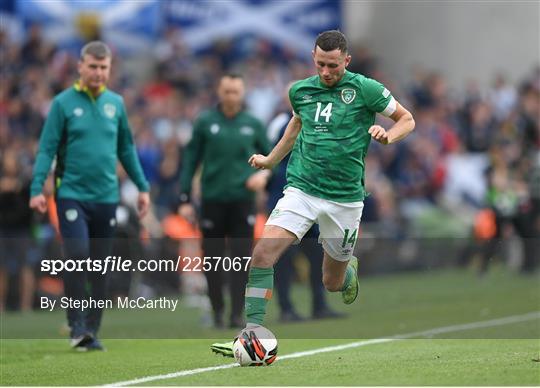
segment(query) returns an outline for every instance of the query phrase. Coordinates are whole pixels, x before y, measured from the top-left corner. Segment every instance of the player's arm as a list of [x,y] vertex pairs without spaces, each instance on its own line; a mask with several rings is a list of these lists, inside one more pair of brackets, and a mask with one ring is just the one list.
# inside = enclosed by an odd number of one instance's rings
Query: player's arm
[[180,184],[181,192],[180,199],[182,203],[189,203],[191,199],[192,181],[196,171],[203,157],[205,140],[204,135],[204,124],[203,120],[200,116],[194,123],[193,126],[192,137],[184,149],[182,159],[182,167],[180,175]]
[[53,160],[58,150],[65,124],[66,121],[61,107],[59,101],[54,99],[43,128],[40,139],[38,152],[33,170],[33,177],[31,185],[31,198],[29,203],[29,207],[42,213],[47,211],[47,205],[45,197],[42,193],[42,189],[49,172]]
[[396,110],[389,116],[395,123],[390,129],[386,130],[382,127],[378,125],[371,126],[368,131],[371,134],[372,138],[380,143],[385,145],[394,143],[404,138],[414,130],[415,126],[415,122],[411,113],[396,101]]
[[122,102],[121,107],[121,114],[119,122],[117,145],[117,156],[126,172],[130,178],[138,188],[139,192],[137,200],[137,208],[139,216],[142,220],[148,212],[150,207],[150,186],[144,175],[137,153],[124,104]]
[[255,154],[250,157],[249,162],[251,166],[260,169],[271,169],[279,163],[292,149],[302,127],[301,118],[294,114],[287,126],[283,136],[273,149],[268,156],[266,156],[259,154]]
[[180,215],[190,222],[194,224],[197,217],[195,209],[191,202],[192,181],[196,171],[203,157],[205,140],[204,135],[204,125],[203,120],[200,116],[194,123],[192,133],[192,137],[184,149],[182,159],[182,169],[180,175],[180,186],[181,190],[180,197],[180,205],[178,210]]
[[[265,189],[272,174],[271,170],[261,170],[255,172],[248,177],[245,185],[247,189],[256,192],[261,191]],[[256,130],[256,144],[255,142],[256,151],[264,154],[268,154],[271,150],[270,142],[267,136],[267,131],[265,127],[261,122],[257,121],[254,127]]]

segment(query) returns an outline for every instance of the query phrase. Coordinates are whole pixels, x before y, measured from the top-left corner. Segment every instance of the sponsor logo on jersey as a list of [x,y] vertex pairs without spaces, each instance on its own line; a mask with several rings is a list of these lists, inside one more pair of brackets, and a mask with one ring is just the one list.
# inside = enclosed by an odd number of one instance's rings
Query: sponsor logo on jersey
[[113,119],[116,113],[116,106],[112,104],[108,103],[107,102],[104,106],[104,112],[107,117],[111,119]]
[[382,93],[382,94],[384,98],[388,98],[389,94],[390,96],[390,91],[387,89],[385,87]]
[[82,116],[84,112],[83,108],[77,107],[73,110],[73,114],[78,117]]
[[253,128],[246,126],[240,128],[240,133],[243,135],[250,136],[254,134],[254,132]]
[[355,98],[356,96],[356,92],[354,89],[350,89],[346,88],[341,91],[341,97],[342,101],[346,104],[350,104]]
[[210,128],[210,132],[215,135],[216,134],[219,132],[220,128],[218,124],[217,123],[213,123],[215,124],[212,124]]
[[310,95],[304,95],[302,98],[303,100],[308,101],[312,99],[312,96]]
[[65,213],[66,219],[71,222],[73,222],[77,219],[78,215],[78,213],[77,209],[67,209]]

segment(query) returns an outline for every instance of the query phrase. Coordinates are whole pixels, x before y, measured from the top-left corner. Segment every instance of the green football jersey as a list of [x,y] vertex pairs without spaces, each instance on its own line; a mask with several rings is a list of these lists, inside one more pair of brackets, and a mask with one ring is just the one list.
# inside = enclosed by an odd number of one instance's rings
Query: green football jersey
[[321,83],[318,75],[297,82],[289,89],[289,96],[294,112],[302,121],[302,128],[293,148],[287,169],[287,187],[295,187],[313,196],[338,202],[353,202],[363,200],[366,194],[364,186],[364,159],[372,137],[367,131],[374,123],[377,112],[389,117],[396,109],[396,102],[389,91],[380,83],[362,75],[346,71],[342,79],[331,88]]

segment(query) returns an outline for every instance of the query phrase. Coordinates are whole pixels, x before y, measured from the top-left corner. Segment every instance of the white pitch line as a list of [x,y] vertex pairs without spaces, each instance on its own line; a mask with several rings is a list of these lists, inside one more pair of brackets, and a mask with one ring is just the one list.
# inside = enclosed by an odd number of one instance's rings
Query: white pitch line
[[[354,342],[346,344],[321,348],[305,351],[292,353],[284,356],[279,356],[277,360],[284,360],[308,356],[323,353],[365,346],[375,344],[390,342],[418,337],[430,337],[439,334],[504,325],[528,321],[540,318],[540,311],[536,311],[525,314],[510,316],[496,319],[442,327],[416,332],[404,334],[399,334],[388,338],[374,339]],[[106,387],[111,387],[126,386],[145,383],[152,381],[161,380],[197,374],[236,367],[240,366],[235,363],[231,363],[217,366],[180,371],[166,374],[150,376],[104,385]]]
[[145,383],[146,382],[172,378],[179,377],[196,374],[223,369],[227,369],[239,366],[237,363],[228,364],[212,367],[200,368],[189,370],[180,371],[162,375],[149,376],[141,378],[126,381],[104,385],[106,387],[112,387],[125,386]]

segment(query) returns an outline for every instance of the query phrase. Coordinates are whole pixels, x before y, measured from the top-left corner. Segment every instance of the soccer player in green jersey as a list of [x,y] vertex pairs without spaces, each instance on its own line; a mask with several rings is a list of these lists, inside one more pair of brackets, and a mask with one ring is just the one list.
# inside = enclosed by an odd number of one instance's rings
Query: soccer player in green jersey
[[[110,72],[112,56],[109,47],[100,41],[93,41],[83,47],[78,65],[79,79],[74,85],[55,96],[42,131],[31,184],[30,207],[42,213],[47,210],[47,202],[41,191],[54,158],[56,157],[55,178],[55,194],[60,230],[63,240],[64,253],[67,259],[94,259],[103,261],[111,252],[112,239],[116,224],[116,207],[119,200],[119,186],[116,170],[118,159],[139,190],[138,203],[139,216],[143,217],[149,209],[149,186],[138,159],[122,97],[106,88]],[[104,350],[97,337],[102,317],[102,308],[81,309],[68,307],[66,312],[70,328],[71,345],[78,350]],[[106,296],[106,275],[99,272],[85,271],[65,271],[63,275],[65,296],[77,301],[90,299],[103,300]]]
[[[289,98],[294,112],[283,137],[268,155],[253,154],[248,162],[257,169],[272,169],[292,150],[287,170],[287,185],[283,196],[277,204],[266,224],[262,237],[254,248],[246,293],[247,328],[262,324],[273,286],[273,266],[285,249],[300,240],[316,221],[319,225],[321,242],[324,250],[323,267],[323,284],[329,292],[341,292],[344,303],[351,304],[358,295],[357,258],[352,257],[363,207],[363,200],[366,194],[364,184],[364,160],[371,139],[387,146],[404,138],[414,129],[415,123],[412,114],[402,107],[381,83],[360,74],[351,73],[345,69],[352,59],[347,50],[347,40],[341,32],[333,30],[323,32],[317,37],[312,55],[318,74],[293,84],[289,91]],[[214,352],[232,357],[232,342],[215,344],[211,347]],[[377,112],[396,122],[388,130],[374,123]]]

